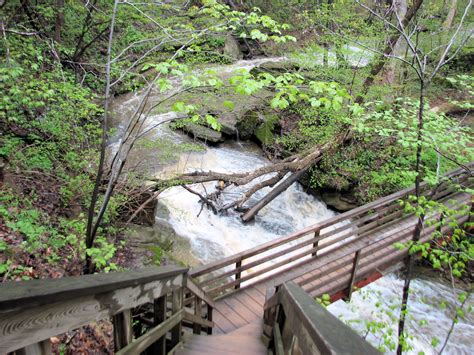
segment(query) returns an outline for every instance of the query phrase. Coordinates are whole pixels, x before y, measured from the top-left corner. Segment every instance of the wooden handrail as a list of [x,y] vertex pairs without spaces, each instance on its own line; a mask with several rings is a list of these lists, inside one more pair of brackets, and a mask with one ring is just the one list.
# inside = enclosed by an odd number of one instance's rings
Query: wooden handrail
[[[319,304],[300,287],[293,282],[287,282],[280,286],[274,296],[267,301],[264,306],[264,328],[268,330],[265,334],[268,338],[269,348],[276,353],[290,353],[294,351],[305,354],[313,354],[317,353],[326,354],[380,354],[377,350]],[[284,339],[280,334],[285,334]]]
[[116,353],[116,355],[134,355],[142,353],[144,351],[158,340],[163,337],[175,327],[183,320],[185,310],[181,309],[163,322],[146,333],[142,336],[125,347]]
[[[186,312],[185,315],[185,320],[191,322],[191,326],[194,334],[200,334],[203,325],[207,330],[207,334],[212,334],[212,330],[214,326],[214,322],[212,320],[213,309],[216,307],[214,301],[201,287],[197,285],[188,277],[186,281],[186,293],[190,292],[192,294],[184,300],[184,306],[193,309],[194,313]],[[203,302],[206,307],[205,311],[203,315]]]
[[[393,245],[392,235],[389,235],[384,238],[367,246],[356,246],[333,260],[337,260],[336,264],[332,266],[313,274],[309,277],[298,283],[302,287],[314,297],[318,297],[326,293],[330,294],[335,291],[340,291],[343,285],[348,284],[346,297],[350,299],[351,288],[356,282],[372,274],[377,271],[379,267],[390,264],[394,260],[402,260],[404,255],[409,252],[405,249],[399,249],[393,248],[393,253],[383,255],[374,262],[372,258],[373,255],[384,251],[388,246]],[[425,242],[429,241],[432,233],[440,227],[440,221],[424,229],[421,235],[420,241]],[[415,226],[414,225],[402,231],[397,239],[400,242],[408,242],[411,238]],[[331,275],[337,275],[332,286],[325,281],[323,277],[331,278]],[[455,216],[462,224],[468,217],[462,213]],[[442,233],[446,233],[453,228],[448,225],[441,227]],[[356,258],[352,259],[348,257],[359,251],[359,262]],[[355,268],[357,273],[352,274]],[[317,283],[312,285],[313,281]],[[330,261],[327,265],[333,261]]]
[[[371,249],[371,252],[379,250],[393,243],[389,239],[393,237],[389,230],[384,237],[379,238],[376,242],[371,244],[362,238],[359,239],[355,242],[351,241],[347,241],[343,244],[338,246],[338,253],[333,255],[331,257],[332,249],[327,250],[327,246],[323,246],[318,249],[319,252],[318,257],[326,257],[323,262],[327,264],[340,260],[348,255],[352,255],[358,251],[364,250],[363,256],[365,257],[368,249],[375,245],[376,247]],[[277,267],[288,264],[288,263],[299,259],[303,256],[306,256],[313,253],[315,249],[310,249],[288,259],[277,262],[270,265],[264,269],[257,271],[243,278],[242,281],[246,281],[263,274]],[[302,272],[299,267],[304,265],[307,261],[302,261],[301,264],[291,265],[286,270],[295,269],[293,276],[289,275],[286,277],[289,279],[297,278]],[[210,290],[209,292],[219,292],[232,287],[239,281],[236,280]],[[324,270],[325,274],[335,271],[350,263],[350,261],[339,262],[334,269],[329,268]],[[414,224],[407,230],[405,230],[403,236],[409,235],[413,233]],[[435,227],[427,227],[422,234],[423,236],[433,231]],[[317,278],[318,274],[314,274],[311,278],[306,279],[307,282]],[[425,222],[437,218],[435,216],[425,218]],[[260,281],[264,281],[272,278],[272,276],[268,276]]]
[[215,308],[215,304],[213,299],[209,297],[207,293],[198,286],[189,278],[187,278],[186,283],[186,288],[196,296],[207,304],[213,308]]
[[[273,240],[258,246],[233,255],[210,264],[201,266],[190,271],[190,276],[199,280],[198,284],[206,289],[213,299],[234,291],[225,291],[232,287],[236,289],[240,288],[242,283],[269,272],[286,264],[295,262],[299,259],[310,256],[315,257],[323,254],[322,250],[327,250],[330,246],[350,238],[361,238],[396,222],[400,219],[406,218],[401,207],[396,202],[414,192],[414,187],[410,187],[370,203],[316,224],[284,237]],[[439,186],[433,198],[440,200],[446,200],[454,191],[444,181],[460,177],[460,181],[468,180],[471,176],[463,169],[458,169],[445,175],[445,179]],[[250,270],[255,267],[284,256],[290,252],[294,252],[308,246],[312,248],[258,270]],[[297,241],[296,243],[272,253],[257,259],[247,260],[253,257],[266,253],[275,248]],[[350,222],[339,226],[334,229],[321,233],[322,229],[333,226],[345,221]],[[234,280],[225,281],[225,279],[234,276]],[[309,234],[314,234],[314,236],[307,238]],[[423,189],[427,186],[424,182]],[[247,274],[241,275],[246,270]],[[473,166],[474,162],[468,165]]]
[[0,311],[9,310],[9,311],[35,307],[46,304],[50,304],[58,301],[98,294],[128,287],[132,287],[186,273],[189,269],[175,266],[165,266],[163,267],[151,267],[125,272],[116,272],[104,274],[84,275],[80,276],[66,277],[55,279],[39,279],[17,282],[12,281],[0,284]]
[[[0,287],[0,354],[6,353],[30,346],[55,336],[98,320],[114,318],[114,342],[117,350],[128,349],[132,338],[131,309],[147,303],[153,303],[161,307],[161,320],[154,318],[155,332],[136,339],[134,347],[141,343],[140,348],[159,338],[163,341],[162,331],[168,329],[162,324],[173,325],[171,344],[179,343],[181,335],[180,323],[183,315],[177,315],[182,309],[182,297],[188,269],[174,266],[154,267],[126,272],[68,277],[51,280],[36,280],[4,283]],[[166,294],[172,294],[172,320],[166,322]],[[164,340],[162,350],[155,353],[164,353]]]

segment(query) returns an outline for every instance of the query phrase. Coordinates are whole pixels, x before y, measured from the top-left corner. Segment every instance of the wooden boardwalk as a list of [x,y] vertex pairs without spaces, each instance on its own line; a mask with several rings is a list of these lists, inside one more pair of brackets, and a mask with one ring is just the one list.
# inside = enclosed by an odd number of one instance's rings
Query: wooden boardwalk
[[[293,353],[356,354],[378,354],[377,350],[314,301],[314,297],[329,294],[332,300],[343,298],[349,299],[355,287],[361,288],[384,274],[400,267],[407,254],[407,250],[395,248],[394,243],[411,241],[418,217],[406,213],[401,201],[413,194],[413,189],[407,189],[316,224],[292,234],[192,270],[174,266],[156,267],[119,273],[87,275],[57,279],[13,282],[0,285],[0,353],[51,354],[50,338],[102,319],[112,320],[115,353],[120,355],[146,353],[159,354],[240,354]],[[466,222],[472,210],[472,196],[458,187],[471,187],[474,181],[470,173],[458,170],[445,176],[444,181],[434,190],[423,187],[424,194],[455,211],[446,216],[433,211],[426,214],[420,241],[430,241],[434,232],[449,235],[453,220],[460,224]],[[134,335],[133,323],[135,319],[151,327],[147,332]],[[183,331],[184,326],[191,328],[193,334]]]
[[[274,292],[275,287],[287,281],[294,281],[313,297],[329,294],[332,301],[342,298],[349,299],[354,287],[362,287],[401,266],[408,252],[394,247],[395,242],[408,242],[412,237],[418,217],[404,213],[399,200],[413,193],[412,189],[407,189],[347,212],[288,236],[265,244],[191,271],[190,275],[198,285],[204,289],[211,298],[215,299],[215,308],[213,313],[214,333],[229,333],[249,324],[257,322],[262,319],[265,300]],[[454,192],[449,183],[440,185],[432,197],[455,209],[469,208],[472,203],[470,193]],[[424,219],[433,223],[425,223],[421,240],[429,240],[434,231],[449,232],[449,227],[440,225],[439,221],[441,217],[437,214],[430,214]],[[473,179],[458,171],[450,174],[450,179],[464,186],[470,186]],[[466,222],[468,215],[460,213],[456,217],[459,223]]]

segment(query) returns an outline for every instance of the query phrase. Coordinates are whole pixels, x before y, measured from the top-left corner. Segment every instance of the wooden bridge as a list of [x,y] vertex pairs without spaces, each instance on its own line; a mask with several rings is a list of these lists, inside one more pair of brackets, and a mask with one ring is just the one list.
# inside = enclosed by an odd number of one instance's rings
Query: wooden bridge
[[[120,273],[92,275],[51,280],[37,280],[0,285],[0,354],[15,351],[19,354],[38,354],[50,352],[49,338],[97,320],[111,318],[114,326],[114,344],[118,354],[166,354],[267,354],[267,350],[276,354],[298,353],[307,354],[374,354],[378,352],[314,301],[314,298],[328,293],[333,301],[340,298],[349,299],[355,287],[362,287],[383,275],[400,267],[407,254],[406,249],[396,249],[394,243],[411,241],[417,220],[416,216],[406,213],[400,202],[415,192],[411,188],[396,193],[314,225],[290,235],[190,271],[175,267],[154,268]],[[423,185],[425,194],[459,212],[452,216],[459,224],[467,221],[472,204],[471,194],[459,191],[459,186],[470,187],[473,182],[470,174],[463,170],[457,170],[445,176],[445,180],[432,191]],[[435,231],[449,233],[449,223],[440,223],[447,217],[434,212],[426,215],[421,241],[429,241]],[[132,317],[151,329],[133,341]],[[193,332],[184,332],[183,327],[190,327]]]
[[[261,318],[268,291],[287,281],[293,281],[314,298],[326,294],[330,295],[332,301],[342,298],[350,299],[354,287],[361,287],[402,266],[402,262],[407,254],[407,249],[399,250],[393,246],[398,242],[404,243],[411,240],[418,218],[411,214],[407,215],[399,202],[414,194],[414,188],[409,188],[334,217],[282,238],[276,239],[264,244],[190,271],[190,275],[201,288],[212,298],[217,300],[214,319],[217,332],[227,333]],[[428,191],[425,184],[423,186],[425,194],[431,194],[431,199],[443,202],[455,209],[461,209],[472,203],[470,194],[457,191],[456,185],[468,186],[472,185],[472,178],[461,170],[457,170],[446,176],[446,181],[442,183],[433,191]],[[438,213],[427,215],[421,241],[427,241],[436,229],[446,233],[450,227],[436,223],[441,217]],[[457,217],[459,224],[468,220],[468,214],[460,212]]]

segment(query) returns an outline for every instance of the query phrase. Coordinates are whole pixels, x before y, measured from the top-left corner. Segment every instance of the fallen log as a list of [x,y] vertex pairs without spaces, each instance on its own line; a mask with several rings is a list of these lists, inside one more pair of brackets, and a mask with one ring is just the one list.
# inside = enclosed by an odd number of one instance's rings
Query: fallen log
[[269,203],[276,198],[279,194],[283,192],[287,189],[295,182],[308,170],[310,166],[305,167],[305,168],[295,172],[282,182],[274,188],[263,198],[252,207],[246,212],[245,212],[241,218],[243,222],[247,222],[253,219],[258,212]]

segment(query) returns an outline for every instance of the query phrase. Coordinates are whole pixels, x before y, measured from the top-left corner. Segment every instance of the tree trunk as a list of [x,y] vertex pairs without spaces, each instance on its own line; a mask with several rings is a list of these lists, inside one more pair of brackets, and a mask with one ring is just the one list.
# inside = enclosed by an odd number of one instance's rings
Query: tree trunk
[[[99,195],[99,190],[103,177],[109,125],[108,124],[108,114],[111,92],[111,59],[115,22],[119,0],[115,0],[114,5],[111,22],[108,45],[108,50],[106,72],[106,82],[104,108],[104,114],[102,120],[102,131],[100,157],[96,178],[90,204],[88,210],[88,215],[86,231],[86,238],[85,242],[86,248],[92,248],[96,235],[98,227],[101,222],[102,217],[100,213],[94,221],[95,210]],[[91,259],[88,254],[86,257],[85,273],[92,273],[94,267]],[[103,204],[107,205],[108,201],[104,199]]]
[[[397,32],[388,38],[387,44],[382,53],[376,57],[373,61],[370,66],[370,70],[369,74],[362,85],[361,90],[355,101],[357,103],[362,103],[366,94],[373,83],[375,78],[383,68],[388,58],[392,53],[395,46],[401,36],[400,32]],[[402,24],[402,28],[406,28],[407,26],[416,15],[424,0],[415,0],[413,6],[408,10],[406,15],[401,22]]]
[[56,0],[56,8],[57,14],[56,12],[55,28],[54,39],[57,43],[61,41],[61,31],[64,24],[64,0]]
[[449,30],[452,26],[457,10],[457,8],[458,0],[452,0],[451,3],[449,11],[445,21],[443,24],[443,28],[446,30]]
[[247,211],[242,217],[242,222],[247,222],[253,219],[258,212],[269,203],[279,196],[279,194],[283,192],[287,189],[295,182],[308,170],[310,166],[308,166],[303,169],[295,172],[282,182],[274,188],[262,199]]
[[[418,199],[421,197],[421,162],[422,146],[421,141],[423,138],[423,129],[424,123],[423,119],[424,111],[425,83],[421,79],[420,86],[419,106],[418,113],[417,145],[416,156],[416,164],[415,169],[416,173],[415,186],[415,192],[417,199],[417,204],[419,203]],[[409,292],[410,287],[412,270],[414,265],[414,257],[409,253],[406,260],[406,267],[405,278],[402,297],[398,330],[398,340],[397,355],[401,355],[403,351],[403,345],[402,338],[404,341],[404,332],[406,317]],[[413,242],[416,243],[420,240],[421,233],[425,216],[423,212],[419,217],[413,236]]]
[[[395,84],[396,78],[396,71],[399,64],[395,61],[391,61],[388,69],[386,75],[387,80],[391,85]],[[408,10],[407,0],[397,0],[395,4],[395,11],[400,19],[402,19],[406,16],[407,8]],[[399,38],[394,47],[393,52],[394,56],[403,56],[404,51],[406,54],[406,49],[407,45],[405,41]]]

